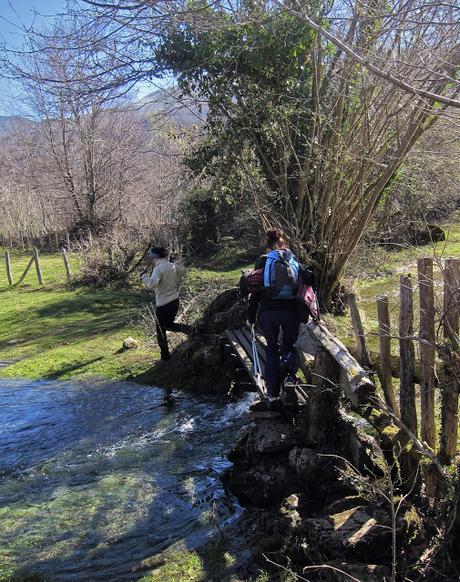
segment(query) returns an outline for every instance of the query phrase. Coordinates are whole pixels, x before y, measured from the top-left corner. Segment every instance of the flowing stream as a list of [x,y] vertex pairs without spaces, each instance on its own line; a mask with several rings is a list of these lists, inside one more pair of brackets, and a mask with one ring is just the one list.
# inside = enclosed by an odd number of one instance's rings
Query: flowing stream
[[145,560],[180,544],[190,549],[200,546],[218,529],[231,527],[243,512],[236,501],[225,494],[219,477],[229,464],[225,455],[237,439],[240,428],[247,423],[247,400],[226,404],[213,400],[131,383],[24,381],[2,381],[0,385],[0,580],[8,579],[10,575],[37,573],[55,581],[134,580],[146,574]]

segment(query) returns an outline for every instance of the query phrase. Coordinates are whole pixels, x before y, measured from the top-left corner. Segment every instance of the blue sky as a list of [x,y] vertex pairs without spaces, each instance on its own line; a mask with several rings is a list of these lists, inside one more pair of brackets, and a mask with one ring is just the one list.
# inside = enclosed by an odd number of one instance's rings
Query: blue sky
[[[0,0],[0,41],[10,47],[21,47],[23,34],[22,28],[33,26],[37,28],[42,28],[53,21],[53,17],[66,11],[66,0]],[[24,105],[18,98],[18,94],[13,83],[0,77],[0,115],[19,115],[24,113]],[[155,86],[145,83],[140,83],[138,87],[138,99],[155,90]]]
[[[22,43],[22,26],[28,27],[33,24],[38,27],[42,26],[51,21],[53,16],[65,10],[66,4],[66,0],[10,0],[0,0],[0,35],[2,42],[6,42],[7,46],[20,47]],[[8,115],[20,113],[20,109],[15,97],[16,97],[14,87],[11,82],[0,79],[0,115]]]

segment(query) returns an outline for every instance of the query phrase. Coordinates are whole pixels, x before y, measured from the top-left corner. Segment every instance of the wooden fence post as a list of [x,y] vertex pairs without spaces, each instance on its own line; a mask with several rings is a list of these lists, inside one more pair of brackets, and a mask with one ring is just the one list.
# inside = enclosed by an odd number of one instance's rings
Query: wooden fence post
[[356,296],[353,292],[348,295],[348,301],[350,308],[350,312],[352,325],[357,347],[357,360],[363,365],[367,367],[371,367],[371,361],[367,347],[362,322],[357,303]]
[[9,286],[13,286],[13,279],[11,265],[10,256],[9,251],[5,251],[6,270],[7,274],[8,282]]
[[62,253],[65,267],[66,273],[66,279],[67,285],[69,285],[71,281],[71,273],[67,255],[65,248],[62,248]]
[[460,260],[450,258],[445,260],[444,269],[444,293],[443,316],[443,333],[447,343],[446,352],[443,364],[441,383],[441,411],[442,421],[440,443],[440,458],[442,462],[449,463],[455,455],[457,450],[458,420],[459,380],[455,370],[458,366],[453,356],[458,353],[459,343],[458,339],[459,329],[459,282]]
[[435,331],[434,320],[435,316],[433,274],[433,258],[421,258],[417,260],[418,279],[420,299],[420,336],[421,340],[420,347],[421,377],[421,417],[420,424],[422,441],[425,441],[434,451],[436,447],[435,410]]
[[29,270],[35,260],[35,258],[36,257],[32,256],[23,273],[15,285],[17,286],[22,283],[27,275]]
[[385,402],[396,416],[400,417],[399,407],[396,400],[393,387],[392,378],[391,351],[391,341],[390,322],[388,300],[387,296],[377,296],[377,309],[379,329],[380,363],[380,380],[384,394]]
[[41,285],[44,283],[41,269],[40,265],[38,249],[34,246],[34,256],[36,268],[37,275],[39,284]]
[[400,278],[400,315],[399,324],[400,366],[400,399],[401,421],[417,436],[417,418],[414,379],[414,362],[415,358],[413,340],[411,339],[413,335],[413,296],[411,275],[402,275]]

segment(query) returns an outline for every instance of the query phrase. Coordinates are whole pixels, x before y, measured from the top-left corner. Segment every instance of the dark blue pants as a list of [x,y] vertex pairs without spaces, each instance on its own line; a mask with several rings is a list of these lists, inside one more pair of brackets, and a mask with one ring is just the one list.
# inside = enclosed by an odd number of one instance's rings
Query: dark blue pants
[[[269,310],[264,310],[259,315],[258,324],[267,342],[265,374],[264,374],[267,385],[268,396],[273,397],[279,397],[281,383],[287,373],[294,374],[297,372],[299,365],[298,355],[294,345],[298,337],[299,329],[299,316],[296,310],[286,310],[277,311]],[[279,333],[282,329],[282,342],[279,341]]]

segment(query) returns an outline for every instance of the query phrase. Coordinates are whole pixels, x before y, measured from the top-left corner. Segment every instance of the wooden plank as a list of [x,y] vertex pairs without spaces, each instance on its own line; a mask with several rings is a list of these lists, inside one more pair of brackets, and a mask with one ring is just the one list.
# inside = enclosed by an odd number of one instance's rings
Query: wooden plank
[[23,273],[20,278],[16,283],[15,285],[18,285],[23,282],[28,273],[28,272],[30,269],[35,260],[35,256],[32,256]]
[[335,432],[331,433],[331,429],[336,428],[339,414],[339,398],[340,392],[339,383],[340,367],[332,354],[326,349],[320,347],[315,360],[315,366],[313,372],[313,384],[310,389],[309,394],[308,419],[308,434],[307,438],[309,442],[315,443],[319,445],[333,442],[337,436]]
[[436,446],[435,409],[435,315],[433,278],[433,258],[421,258],[417,260],[418,280],[420,299],[420,338],[425,341],[420,342],[421,378],[420,388],[421,392],[421,439],[425,442],[434,450]]
[[66,274],[66,280],[67,286],[69,286],[71,281],[71,273],[67,255],[66,250],[65,248],[62,248],[62,255],[63,257]]
[[358,306],[356,296],[353,292],[348,295],[348,301],[350,309],[351,320],[357,348],[357,358],[360,363],[368,368],[371,367],[371,362],[365,339],[364,329],[362,323],[361,317]]
[[414,363],[415,357],[414,353],[413,336],[413,298],[412,281],[410,275],[401,275],[400,280],[400,308],[399,331],[400,363],[401,382],[400,383],[400,402],[401,420],[415,436],[417,434],[417,418],[414,379]]
[[242,348],[244,349],[251,361],[252,361],[252,347],[251,343],[241,330],[233,330],[235,337],[239,343]]
[[[262,335],[256,333],[256,344],[257,350],[259,357],[260,363],[265,367],[266,357],[266,351],[265,353],[266,341],[264,346],[261,343]],[[252,360],[252,335],[247,328],[242,328],[244,329],[238,330],[244,337],[245,346],[247,346],[249,350],[249,354]]]
[[353,401],[357,401],[360,403],[368,402],[370,395],[374,393],[375,389],[373,382],[369,379],[367,370],[366,372],[357,361],[349,352],[342,342],[333,336],[323,322],[314,322],[312,321],[306,324],[301,324],[301,328],[297,345],[301,350],[305,343],[308,349],[311,347],[311,341],[308,335],[312,336],[322,348],[326,350],[334,359],[344,371],[344,376],[346,380],[345,390],[348,392],[347,396]]
[[301,384],[303,385],[300,385],[296,386],[296,391],[298,399],[299,404],[303,405],[307,403],[308,401],[308,391],[305,389],[309,386]]
[[[254,370],[252,358],[252,346],[247,335],[241,330],[226,330],[226,334],[233,348],[242,362],[257,388],[258,392],[262,397],[266,397],[266,388],[264,380],[261,377],[257,380]],[[263,363],[260,362],[263,371]]]
[[390,320],[388,302],[387,296],[379,296],[377,299],[377,309],[379,329],[380,362],[379,369],[379,376],[386,404],[396,416],[400,417],[399,409],[394,392],[392,380],[391,345],[391,337]]
[[252,378],[253,372],[253,368],[252,361],[248,355],[245,351],[241,346],[238,339],[235,335],[233,330],[226,330],[225,333],[232,347],[249,374]]
[[[234,330],[226,330],[225,334],[233,350],[243,365],[245,369],[256,385],[254,374],[252,356],[252,334],[245,328]],[[260,363],[263,369],[266,355],[265,352],[266,340],[256,331],[256,342]],[[296,387],[297,398],[300,405],[304,405],[308,399],[308,394],[307,389],[309,386],[305,384],[301,384]],[[263,383],[263,396],[266,392],[265,383]]]
[[455,370],[454,355],[458,354],[459,346],[458,342],[459,326],[459,305],[460,260],[450,258],[445,260],[444,271],[444,290],[443,331],[447,344],[446,354],[443,358],[444,362],[441,381],[441,413],[442,421],[440,441],[440,458],[442,462],[449,463],[455,455],[457,449],[458,427],[459,384]]

